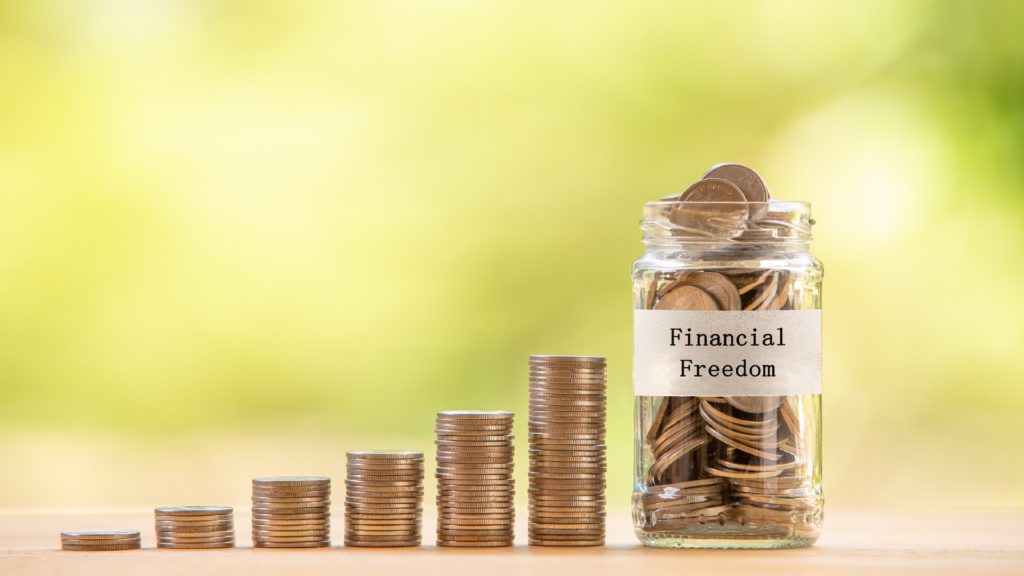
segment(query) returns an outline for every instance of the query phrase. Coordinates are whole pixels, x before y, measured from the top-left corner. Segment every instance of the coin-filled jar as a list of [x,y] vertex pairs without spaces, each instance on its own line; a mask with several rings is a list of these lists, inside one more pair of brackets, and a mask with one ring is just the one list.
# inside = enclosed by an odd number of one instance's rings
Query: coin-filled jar
[[683,193],[645,204],[641,225],[645,252],[633,266],[634,306],[635,467],[633,514],[636,534],[644,545],[687,548],[781,548],[810,546],[818,537],[824,516],[821,477],[821,297],[822,265],[809,253],[812,220],[808,203],[773,200],[760,176],[744,165],[718,164]]

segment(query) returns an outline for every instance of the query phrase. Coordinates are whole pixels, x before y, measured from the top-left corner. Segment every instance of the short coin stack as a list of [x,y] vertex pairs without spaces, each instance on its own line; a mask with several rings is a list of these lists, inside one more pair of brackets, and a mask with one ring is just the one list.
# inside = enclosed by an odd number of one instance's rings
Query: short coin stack
[[514,413],[505,411],[447,411],[438,413],[436,423],[437,465],[437,508],[438,512],[437,541],[438,546],[469,547],[487,547],[512,546],[514,538],[514,451],[512,429]]
[[556,356],[530,356],[530,401],[529,424],[530,465],[529,476],[529,543],[533,545],[556,546],[599,546],[605,543],[605,477],[606,363],[604,357]]
[[233,508],[224,506],[182,506],[155,508],[155,526],[157,538],[157,544],[159,548],[191,549],[231,548],[235,545],[233,517]]
[[421,538],[424,461],[422,452],[404,451],[349,451],[347,456],[345,545],[361,547],[387,547],[420,546]]
[[131,530],[113,530],[109,531],[70,531],[61,533],[62,550],[77,551],[105,551],[139,549],[141,544],[141,536],[139,531]]
[[252,481],[252,538],[254,547],[275,548],[303,548],[324,547],[330,545],[330,501],[331,485],[330,478],[315,476],[258,477]]

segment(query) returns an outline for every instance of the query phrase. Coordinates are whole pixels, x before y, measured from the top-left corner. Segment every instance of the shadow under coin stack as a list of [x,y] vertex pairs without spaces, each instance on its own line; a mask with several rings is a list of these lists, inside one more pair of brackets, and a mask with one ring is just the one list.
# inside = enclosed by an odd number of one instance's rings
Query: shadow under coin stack
[[112,530],[108,531],[70,531],[61,533],[62,550],[75,551],[108,551],[138,549],[141,547],[141,536],[139,531],[131,530]]
[[390,547],[419,546],[421,541],[422,509],[424,465],[422,452],[406,451],[349,451],[347,455],[345,546],[361,547]]
[[252,483],[252,537],[254,547],[273,548],[309,548],[330,546],[330,502],[331,484],[329,478],[314,476],[257,477]]
[[157,538],[158,548],[195,549],[229,548],[235,546],[233,515],[233,508],[224,506],[180,506],[155,508],[155,526]]
[[599,546],[605,543],[605,476],[606,360],[602,357],[560,356],[535,356],[530,356],[529,458],[529,543],[533,545],[554,546]]
[[462,547],[489,547],[512,546],[514,538],[514,451],[512,429],[514,413],[505,411],[448,411],[438,413],[436,423],[437,465],[437,544],[441,546]]

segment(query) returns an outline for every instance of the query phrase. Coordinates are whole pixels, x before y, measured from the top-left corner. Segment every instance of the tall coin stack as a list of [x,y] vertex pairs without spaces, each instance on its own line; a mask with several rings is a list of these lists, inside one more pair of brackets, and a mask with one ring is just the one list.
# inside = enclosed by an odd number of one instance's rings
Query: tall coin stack
[[442,546],[465,547],[487,547],[512,546],[514,538],[514,451],[512,429],[514,413],[505,411],[447,411],[438,413],[436,423],[437,465],[437,545]]
[[330,478],[315,476],[258,477],[252,481],[252,538],[254,547],[277,548],[303,548],[324,547],[330,545],[330,499],[331,485]]
[[193,549],[229,548],[235,546],[235,539],[233,517],[233,508],[225,506],[181,506],[155,508],[155,526],[157,538],[157,547],[162,548]]
[[345,545],[361,547],[385,547],[420,546],[421,538],[424,461],[422,452],[404,451],[349,451],[347,456]]
[[529,443],[530,449],[529,490],[529,544],[546,546],[599,546],[605,543],[605,481],[606,459],[605,434],[606,408],[606,360],[600,357],[534,355],[530,357]]

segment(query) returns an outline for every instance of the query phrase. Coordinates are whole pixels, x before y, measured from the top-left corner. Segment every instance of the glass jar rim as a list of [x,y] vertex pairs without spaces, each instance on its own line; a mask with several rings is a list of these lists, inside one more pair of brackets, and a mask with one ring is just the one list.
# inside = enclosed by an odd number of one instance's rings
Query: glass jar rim
[[811,230],[815,222],[811,215],[811,204],[805,201],[771,200],[764,202],[701,202],[669,200],[644,203],[643,219],[640,223],[644,242],[650,244],[704,243],[777,244],[806,244],[812,240]]

